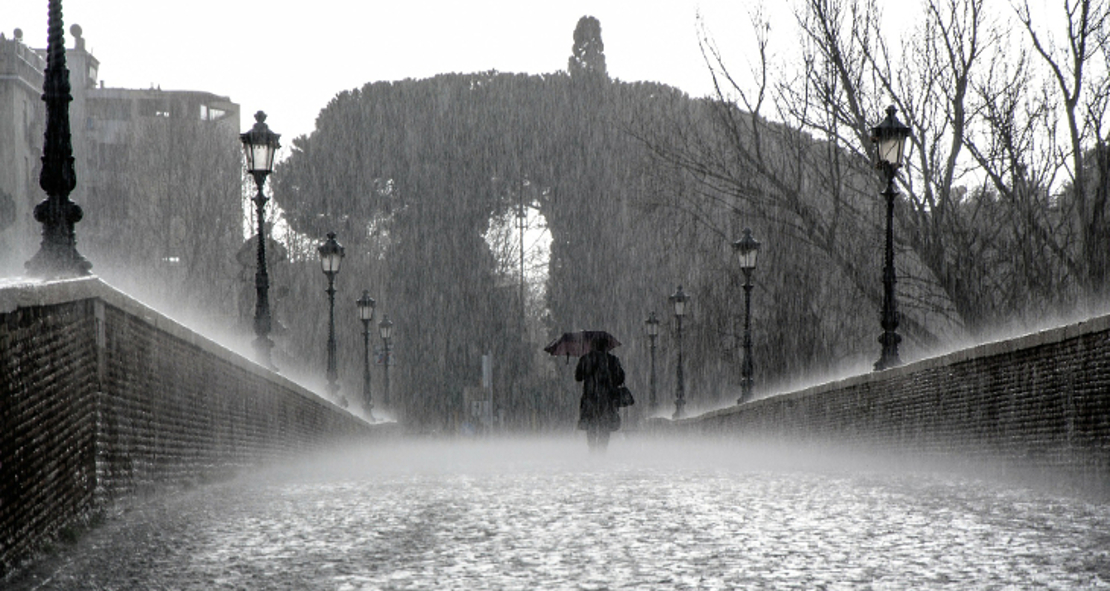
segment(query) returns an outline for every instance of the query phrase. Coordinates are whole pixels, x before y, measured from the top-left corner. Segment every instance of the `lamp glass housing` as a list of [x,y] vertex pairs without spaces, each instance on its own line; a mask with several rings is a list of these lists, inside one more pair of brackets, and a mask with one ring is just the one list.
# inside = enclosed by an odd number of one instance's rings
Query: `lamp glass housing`
[[255,114],[256,122],[250,131],[240,134],[249,172],[268,174],[272,172],[275,156],[280,146],[280,134],[273,133],[265,123],[266,116],[265,112],[260,111]]
[[387,314],[379,324],[379,330],[380,336],[383,340],[387,340],[391,338],[392,334],[393,327],[393,323],[389,319]]
[[344,248],[336,241],[334,232],[328,232],[328,238],[318,249],[322,269],[325,274],[333,274],[339,272],[343,257],[345,256]]
[[688,298],[682,289],[682,286],[678,286],[676,292],[669,298],[674,308],[675,315],[680,317],[685,315],[685,305]]
[[646,320],[647,330],[647,334],[650,336],[658,336],[659,332],[659,326],[660,322],[656,316],[655,312],[651,312],[648,319]]
[[887,138],[876,142],[877,154],[879,161],[888,163],[894,166],[898,167],[902,166],[905,138]]
[[373,318],[375,304],[375,300],[369,296],[369,291],[364,291],[361,297],[356,302],[360,320],[367,322],[371,321]]
[[761,244],[753,238],[749,228],[745,228],[741,239],[733,243],[733,247],[736,252],[740,268],[746,272],[750,272],[756,268],[757,259]]
[[876,156],[879,164],[886,163],[895,168],[901,167],[903,163],[905,143],[910,135],[910,128],[899,121],[896,115],[897,108],[892,105],[887,108],[887,117],[878,125],[871,129],[871,141],[876,145]]
[[256,144],[244,143],[244,151],[246,155],[248,171],[253,173],[258,172],[271,173],[273,166],[273,162],[276,152],[274,148],[267,144]]

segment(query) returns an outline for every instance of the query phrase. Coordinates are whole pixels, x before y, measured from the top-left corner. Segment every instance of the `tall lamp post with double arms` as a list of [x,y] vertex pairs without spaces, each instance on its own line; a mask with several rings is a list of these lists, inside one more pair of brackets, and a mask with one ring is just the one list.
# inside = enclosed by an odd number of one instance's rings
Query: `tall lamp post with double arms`
[[265,122],[266,114],[259,110],[255,115],[256,122],[250,131],[240,134],[246,158],[248,172],[254,177],[258,193],[251,199],[256,206],[257,230],[257,264],[255,282],[257,299],[254,320],[254,329],[256,336],[254,346],[259,363],[269,368],[274,369],[271,359],[271,350],[274,343],[269,337],[271,330],[271,315],[268,297],[269,281],[266,265],[265,206],[268,201],[263,189],[267,176],[272,172],[275,154],[280,147],[280,134],[272,133]]
[[897,108],[890,105],[886,111],[888,116],[879,124],[871,129],[871,140],[876,149],[877,167],[885,174],[886,186],[882,194],[886,201],[886,219],[885,254],[883,272],[883,300],[881,318],[882,334],[879,338],[882,348],[881,357],[874,365],[874,369],[878,371],[897,366],[901,364],[898,351],[898,346],[901,338],[896,332],[899,322],[899,317],[895,300],[895,275],[893,241],[893,214],[895,199],[898,193],[893,182],[899,169],[903,163],[905,143],[910,134],[910,129],[899,121],[896,116]]
[[740,267],[744,274],[745,280],[743,287],[745,294],[745,307],[743,344],[744,354],[742,369],[741,395],[737,402],[738,405],[752,399],[753,373],[752,343],[751,330],[751,294],[753,287],[751,279],[756,263],[760,247],[760,243],[754,239],[749,228],[745,228],[741,239],[732,244],[737,255]]

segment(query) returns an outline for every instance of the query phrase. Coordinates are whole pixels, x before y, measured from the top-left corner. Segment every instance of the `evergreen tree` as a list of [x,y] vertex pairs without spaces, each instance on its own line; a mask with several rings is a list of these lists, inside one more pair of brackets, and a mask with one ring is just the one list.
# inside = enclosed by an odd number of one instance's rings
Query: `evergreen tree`
[[573,77],[578,77],[583,75],[607,78],[607,71],[601,32],[601,26],[599,20],[591,16],[582,16],[578,22],[573,35],[574,43],[572,49],[572,54],[568,61],[568,73]]

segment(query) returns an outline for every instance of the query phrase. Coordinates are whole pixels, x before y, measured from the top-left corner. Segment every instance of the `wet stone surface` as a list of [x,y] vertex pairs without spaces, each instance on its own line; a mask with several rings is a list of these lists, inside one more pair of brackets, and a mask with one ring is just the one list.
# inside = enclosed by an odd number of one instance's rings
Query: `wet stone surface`
[[348,451],[135,505],[4,584],[6,590],[243,589],[356,590],[373,589],[1110,589],[1110,504],[947,472],[911,472],[874,458],[840,458],[699,443],[647,442],[616,438],[605,457],[589,456],[580,440],[421,443]]

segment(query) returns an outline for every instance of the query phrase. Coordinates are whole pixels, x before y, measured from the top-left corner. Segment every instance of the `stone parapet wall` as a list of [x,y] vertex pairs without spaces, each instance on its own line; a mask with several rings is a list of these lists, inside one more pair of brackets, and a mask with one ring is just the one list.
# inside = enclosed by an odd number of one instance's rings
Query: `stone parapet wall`
[[723,434],[816,443],[824,441],[932,455],[998,461],[1023,471],[1040,470],[1072,477],[1083,484],[1110,489],[1110,316],[1104,316],[1018,338],[979,346],[880,372],[876,372],[770,397],[675,422],[655,421],[655,429],[682,433]]
[[0,76],[10,76],[21,81],[39,92],[42,91],[43,72],[46,66],[45,59],[34,50],[21,42],[13,39],[2,39],[0,43]]
[[92,278],[62,282],[0,285],[0,576],[38,546],[108,504],[143,491],[195,483],[308,450],[339,439],[372,436],[375,428],[296,384],[208,340]]

